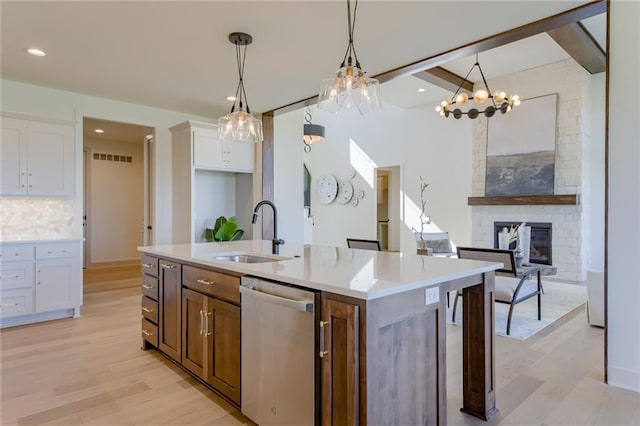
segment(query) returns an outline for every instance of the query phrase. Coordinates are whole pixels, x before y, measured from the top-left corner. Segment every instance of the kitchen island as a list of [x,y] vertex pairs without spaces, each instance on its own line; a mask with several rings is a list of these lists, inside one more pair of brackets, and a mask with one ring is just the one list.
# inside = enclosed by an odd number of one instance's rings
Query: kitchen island
[[[229,333],[239,333],[239,277],[247,275],[319,291],[320,304],[316,348],[320,364],[317,422],[325,424],[446,424],[446,293],[463,288],[463,411],[486,421],[495,415],[493,290],[494,272],[502,264],[325,246],[288,244],[281,246],[279,255],[271,255],[271,240],[139,247],[143,254],[143,346],[157,348],[188,369],[239,406],[239,340]],[[198,328],[198,319],[189,317],[189,312],[200,312],[199,331],[190,333],[188,328]],[[197,334],[215,342],[197,342]],[[263,263],[245,263],[232,260],[255,260]],[[246,254],[262,258],[242,259]],[[208,318],[219,314],[221,319]],[[216,325],[226,324],[218,331]]]

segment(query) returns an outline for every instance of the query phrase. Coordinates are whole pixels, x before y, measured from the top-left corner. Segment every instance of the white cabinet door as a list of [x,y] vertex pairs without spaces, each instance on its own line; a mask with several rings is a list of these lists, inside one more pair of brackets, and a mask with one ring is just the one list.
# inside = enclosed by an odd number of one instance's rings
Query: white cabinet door
[[77,305],[76,299],[77,287],[77,272],[80,268],[78,259],[72,258],[60,258],[56,259],[37,260],[36,265],[36,284],[35,288],[36,304],[36,312],[42,312],[54,310],[71,308]]
[[28,162],[28,195],[47,196],[72,196],[74,180],[74,131],[72,126],[45,123],[32,122],[28,124],[27,154]]
[[27,162],[26,141],[26,125],[24,121],[10,118],[2,117],[2,130],[0,143],[1,147],[1,178],[0,182],[1,186],[1,193],[4,195],[24,195],[27,193],[26,182]]
[[226,168],[226,163],[223,159],[223,142],[217,138],[217,131],[212,129],[202,128],[192,128],[193,150],[193,163],[196,168],[211,169],[219,170]]
[[226,168],[232,171],[247,172],[254,172],[254,160],[255,144],[252,142],[228,142],[224,144],[224,152],[223,156],[226,161]]
[[74,193],[74,126],[39,122],[3,117],[2,121],[1,194],[6,195],[23,195],[65,197],[72,197]]

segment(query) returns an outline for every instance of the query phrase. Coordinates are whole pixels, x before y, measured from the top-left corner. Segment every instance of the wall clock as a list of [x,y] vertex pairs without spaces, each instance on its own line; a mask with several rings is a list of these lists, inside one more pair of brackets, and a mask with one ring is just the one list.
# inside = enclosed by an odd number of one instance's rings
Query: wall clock
[[341,204],[347,204],[352,198],[354,190],[352,185],[350,181],[346,180],[340,180],[338,188],[337,201]]
[[338,190],[338,185],[336,179],[330,174],[320,176],[316,184],[316,190],[319,200],[323,204],[328,204],[332,202],[336,197]]

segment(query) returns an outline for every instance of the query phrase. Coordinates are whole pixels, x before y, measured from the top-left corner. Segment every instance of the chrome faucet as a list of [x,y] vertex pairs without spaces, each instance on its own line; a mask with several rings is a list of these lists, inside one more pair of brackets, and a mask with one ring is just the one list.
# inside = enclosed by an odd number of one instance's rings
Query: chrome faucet
[[258,211],[261,206],[265,204],[269,205],[273,211],[273,229],[272,250],[272,254],[279,254],[279,246],[284,244],[286,241],[277,238],[277,210],[275,206],[272,202],[267,200],[263,200],[258,203],[255,207],[253,213],[252,224],[256,224],[258,217]]

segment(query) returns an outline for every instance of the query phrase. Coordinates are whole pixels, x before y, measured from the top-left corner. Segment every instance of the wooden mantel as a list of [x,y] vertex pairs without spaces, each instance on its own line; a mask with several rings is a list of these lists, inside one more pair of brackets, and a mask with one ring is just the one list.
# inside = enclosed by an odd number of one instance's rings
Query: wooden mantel
[[578,194],[563,194],[561,195],[524,195],[502,196],[474,197],[468,197],[468,205],[473,206],[504,205],[580,205],[580,198]]

